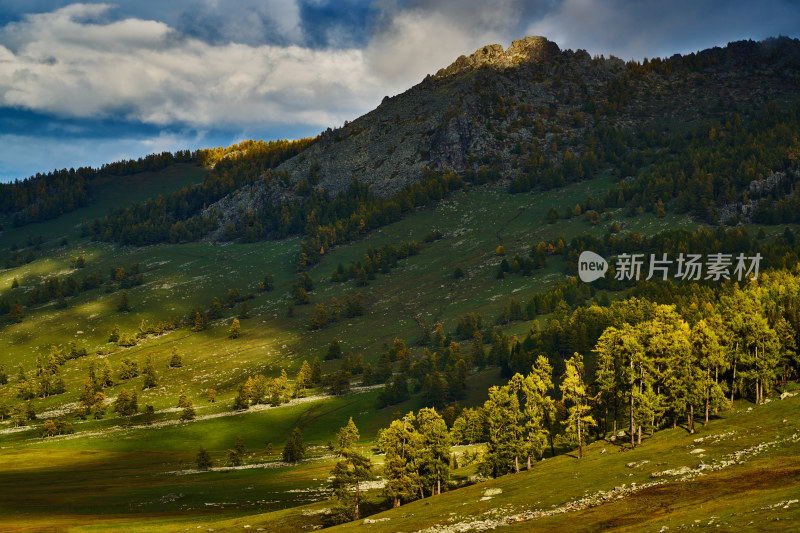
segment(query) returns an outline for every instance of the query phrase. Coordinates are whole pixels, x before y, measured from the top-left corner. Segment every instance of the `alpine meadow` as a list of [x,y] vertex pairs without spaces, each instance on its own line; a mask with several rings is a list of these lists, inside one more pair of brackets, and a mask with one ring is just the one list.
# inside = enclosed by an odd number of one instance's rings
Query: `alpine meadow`
[[787,37],[740,41],[687,54],[638,61],[566,49],[543,37],[524,37],[508,46],[488,45],[460,58],[364,115],[308,138],[245,141],[226,147],[165,152],[99,166],[61,169],[0,185],[0,531],[348,531],[437,533],[479,531],[798,531],[800,522],[800,41]]

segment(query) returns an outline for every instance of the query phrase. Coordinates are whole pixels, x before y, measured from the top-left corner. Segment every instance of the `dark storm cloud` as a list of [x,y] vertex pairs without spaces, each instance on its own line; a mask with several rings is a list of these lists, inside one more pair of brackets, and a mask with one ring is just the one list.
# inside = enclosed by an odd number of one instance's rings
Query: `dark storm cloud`
[[752,38],[758,40],[779,34],[797,37],[800,30],[800,2],[775,0],[758,2],[738,0],[712,1],[675,0],[668,2],[642,2],[630,0],[565,0],[555,4],[545,15],[527,26],[526,33],[544,35],[555,41],[563,48],[582,48],[597,54],[614,54],[625,59],[664,56],[680,53],[687,53],[714,46],[723,46],[730,41]]

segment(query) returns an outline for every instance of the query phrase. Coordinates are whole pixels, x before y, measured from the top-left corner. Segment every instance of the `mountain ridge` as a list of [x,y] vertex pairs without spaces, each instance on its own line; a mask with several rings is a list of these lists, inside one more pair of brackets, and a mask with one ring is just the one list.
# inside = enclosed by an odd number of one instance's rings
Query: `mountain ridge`
[[[686,116],[719,116],[737,106],[794,99],[800,74],[800,41],[782,37],[757,42],[738,41],[689,55],[627,63],[615,57],[591,57],[583,50],[564,50],[542,36],[516,40],[504,51],[501,45],[486,45],[469,56],[463,56],[399,95],[385,98],[378,107],[338,129],[322,132],[316,142],[252,184],[209,206],[205,213],[218,217],[221,222],[213,237],[221,238],[225,225],[235,223],[241,214],[275,205],[288,198],[299,199],[301,184],[336,194],[345,191],[354,179],[369,185],[375,196],[388,196],[421,179],[424,169],[459,173],[486,170],[509,180],[521,175],[519,147],[536,146],[544,158],[559,165],[568,151],[579,159],[587,150],[587,136],[606,126],[635,133],[644,127],[666,133],[686,126]],[[276,173],[285,179],[271,179]]]

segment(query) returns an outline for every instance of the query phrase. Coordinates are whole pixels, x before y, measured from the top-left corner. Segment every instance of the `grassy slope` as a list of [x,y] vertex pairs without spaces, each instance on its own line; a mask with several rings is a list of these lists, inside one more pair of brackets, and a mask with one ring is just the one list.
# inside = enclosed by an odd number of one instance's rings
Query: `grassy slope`
[[[374,408],[376,392],[308,402],[240,415],[210,418],[206,415],[227,414],[235,388],[248,375],[259,372],[275,375],[284,367],[292,376],[303,360],[323,355],[331,336],[338,335],[347,350],[363,351],[366,361],[377,359],[382,344],[397,336],[413,341],[419,334],[417,319],[429,324],[441,319],[449,329],[465,311],[478,311],[491,321],[511,295],[523,300],[562,278],[563,260],[557,259],[527,279],[517,274],[499,282],[494,277],[499,260],[493,250],[501,242],[509,255],[526,253],[532,244],[562,236],[568,239],[581,232],[603,233],[611,221],[592,227],[581,219],[561,220],[551,226],[543,222],[547,209],[554,204],[561,212],[593,193],[597,196],[611,184],[603,177],[544,194],[509,195],[492,185],[454,194],[434,208],[420,211],[355,243],[332,250],[310,273],[317,284],[313,303],[361,290],[367,302],[366,316],[344,320],[315,333],[305,329],[314,305],[299,307],[293,320],[285,317],[299,240],[221,245],[202,242],[181,245],[126,248],[80,240],[76,224],[132,197],[111,183],[96,204],[56,220],[0,234],[0,251],[32,234],[48,236],[39,259],[30,264],[0,272],[0,295],[16,297],[43,275],[70,273],[69,257],[83,252],[89,261],[86,269],[107,273],[110,268],[140,262],[145,272],[145,285],[129,290],[133,311],[124,315],[114,311],[118,295],[97,289],[70,300],[68,309],[59,310],[51,303],[29,311],[22,324],[3,326],[0,347],[13,382],[16,364],[23,363],[30,372],[37,354],[45,354],[50,344],[63,345],[73,339],[93,354],[62,367],[68,393],[36,402],[37,411],[56,410],[77,399],[90,362],[103,359],[93,352],[111,347],[106,342],[109,331],[118,323],[124,332],[134,332],[142,319],[154,321],[184,315],[196,305],[208,306],[213,296],[223,298],[228,288],[253,291],[267,270],[275,273],[277,289],[248,302],[254,317],[242,321],[243,336],[233,341],[226,337],[232,311],[204,332],[194,334],[185,327],[128,349],[116,348],[106,356],[116,369],[123,355],[141,360],[152,353],[158,371],[159,387],[139,393],[139,405],[154,404],[158,422],[175,422],[178,414],[172,411],[182,385],[194,399],[201,419],[189,424],[121,430],[113,414],[103,420],[76,423],[76,437],[41,440],[34,428],[12,433],[8,422],[0,423],[0,465],[24,464],[26,475],[3,474],[0,483],[23,499],[7,506],[30,521],[43,487],[53,482],[51,470],[62,473],[67,495],[82,498],[80,505],[55,505],[68,515],[75,509],[101,509],[107,515],[130,512],[129,504],[155,509],[153,502],[172,492],[188,495],[157,509],[190,517],[203,512],[208,502],[219,502],[217,495],[193,493],[189,477],[164,477],[164,472],[177,470],[178,461],[191,462],[198,445],[203,442],[219,459],[240,434],[256,460],[263,459],[264,442],[273,441],[276,455],[291,427],[300,424],[309,443],[320,446],[352,415],[368,443],[394,412],[418,407],[418,400],[378,412]],[[390,275],[381,275],[367,287],[325,282],[337,264],[360,259],[367,247],[420,239],[433,227],[443,232],[444,239],[424,246],[420,255],[405,260]],[[303,503],[302,499],[252,506],[248,493],[255,470],[213,475],[227,481],[232,515]],[[691,220],[673,215],[660,219],[646,215],[621,219],[629,230],[651,234],[669,227],[695,227]],[[472,377],[468,403],[479,403],[497,373],[491,371]],[[289,486],[304,486],[312,476],[304,468],[277,469]],[[109,493],[85,489],[101,485],[109,469],[130,480]],[[165,366],[174,344],[184,353],[184,368],[167,371]],[[141,377],[106,390],[111,399],[121,387],[141,387]],[[219,391],[216,405],[202,401],[202,392],[210,387]],[[517,322],[510,330],[522,336],[530,325]],[[468,275],[455,281],[450,273],[460,265]],[[16,294],[9,287],[14,276],[23,284]],[[323,364],[325,372],[339,368],[336,361]],[[71,243],[62,249],[57,244],[63,234]],[[10,394],[12,385],[6,385],[0,392]],[[277,482],[266,476],[264,487]],[[188,173],[179,179],[196,179]],[[166,182],[150,176],[153,183]]]
[[[496,527],[503,531],[678,531],[692,529],[722,531],[793,531],[800,528],[800,503],[798,499],[800,480],[800,425],[796,415],[800,406],[800,395],[754,408],[747,402],[737,402],[736,409],[726,412],[692,436],[683,429],[664,430],[645,440],[640,448],[621,454],[615,444],[601,441],[586,447],[580,461],[574,453],[539,462],[531,472],[509,475],[419,501],[332,529],[338,531],[396,532],[401,531],[482,531]],[[286,531],[279,525],[287,518],[265,515],[219,522],[211,525],[219,531],[233,531],[247,524],[270,531]],[[650,474],[686,466],[695,471],[687,476],[654,477]],[[294,517],[314,509],[314,505],[295,510]],[[718,469],[697,470],[702,464],[715,465]]]

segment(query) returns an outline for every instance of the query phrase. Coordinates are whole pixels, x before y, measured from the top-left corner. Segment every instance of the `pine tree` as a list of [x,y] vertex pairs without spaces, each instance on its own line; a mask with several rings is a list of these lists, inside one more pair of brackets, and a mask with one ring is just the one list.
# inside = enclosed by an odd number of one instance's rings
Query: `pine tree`
[[488,434],[487,448],[479,470],[485,475],[490,475],[495,478],[512,470],[518,472],[520,468],[520,460],[524,453],[524,444],[520,418],[519,401],[516,394],[509,385],[500,387],[496,386],[489,388],[489,399],[484,403],[483,410],[485,414]]
[[101,388],[105,388],[113,386],[114,382],[113,377],[113,369],[110,362],[107,358],[103,358],[103,367],[100,379]]
[[183,400],[178,404],[182,403],[183,409],[181,413],[181,421],[187,421],[194,420],[196,416],[195,410],[193,406],[193,402],[191,398],[187,396],[184,396]]
[[227,457],[230,464],[235,467],[241,465],[243,461],[245,449],[243,441],[241,437],[237,435],[236,442],[234,449],[228,449]]
[[385,453],[384,468],[384,474],[386,481],[384,488],[384,493],[393,503],[393,507],[399,507],[403,501],[411,501],[418,495],[424,498],[424,494],[419,473],[422,453],[422,437],[416,430],[414,424],[416,420],[413,413],[409,413],[401,420],[394,420],[389,427],[379,432],[378,439],[379,449]]
[[583,357],[576,352],[566,363],[566,370],[562,378],[561,391],[565,403],[572,403],[573,407],[569,408],[568,427],[574,429],[578,447],[578,457],[582,458],[582,447],[585,433],[588,427],[597,425],[589,413],[591,408],[588,404],[588,395],[583,377]]
[[300,429],[296,427],[293,431],[283,449],[282,456],[284,462],[297,462],[303,459],[305,455],[305,447]]
[[242,302],[239,307],[239,309],[238,318],[242,319],[246,319],[250,317],[250,311],[247,302]]
[[274,290],[274,276],[271,270],[265,275],[263,283],[259,286],[260,290],[267,292]]
[[332,479],[331,484],[336,498],[341,506],[345,507],[353,520],[359,520],[361,496],[360,484],[373,478],[372,462],[362,454],[352,449],[343,450],[340,461],[339,459],[331,473]]
[[316,357],[312,363],[311,372],[311,376],[310,380],[312,384],[316,385],[322,382],[322,377],[321,364],[318,357]]
[[120,361],[120,366],[118,372],[118,378],[123,381],[126,381],[134,378],[139,375],[138,366],[137,362],[133,360],[128,357],[123,357]]
[[168,364],[169,368],[178,368],[183,366],[182,355],[178,347],[173,345],[171,352],[171,356]]
[[24,317],[24,313],[21,305],[19,301],[16,301],[11,308],[8,314],[9,320],[13,323],[21,323]]
[[153,363],[152,354],[148,354],[146,357],[145,363],[142,374],[144,378],[143,381],[143,389],[149,389],[155,387],[157,383],[155,368]]
[[204,330],[206,327],[206,323],[202,315],[198,310],[195,315],[194,322],[192,329],[192,331],[197,332]]
[[333,337],[329,346],[327,352],[325,356],[325,360],[339,359],[342,355],[343,351],[340,343],[337,337]]
[[436,494],[441,494],[442,484],[446,487],[450,476],[450,439],[446,424],[441,416],[433,408],[422,408],[417,415],[418,431],[422,437],[423,447],[420,472],[424,483],[429,487],[431,495]]
[[360,438],[358,429],[351,416],[347,424],[341,428],[337,434],[337,449],[340,457],[344,451],[350,449]]
[[548,439],[547,421],[555,418],[555,403],[548,393],[553,388],[552,377],[552,367],[545,356],[539,356],[533,366],[532,371],[519,382],[518,393],[522,393],[524,401],[521,406],[522,414],[521,419],[523,426],[524,453],[526,460],[527,470],[531,469],[532,458],[541,458]]
[[118,325],[115,325],[110,334],[108,340],[109,343],[115,343],[119,341],[120,337],[120,329]]
[[311,382],[312,374],[312,370],[306,359],[304,360],[295,380],[295,397],[305,397],[307,388]]
[[155,413],[154,407],[151,405],[146,405],[144,413],[144,419],[143,421],[144,425],[151,425],[153,421]]
[[214,297],[211,305],[209,309],[208,314],[209,319],[217,319],[222,318],[223,312],[221,304],[218,298]]
[[203,470],[208,470],[213,467],[213,462],[210,455],[206,449],[201,445],[198,451],[195,461],[198,469]]
[[119,416],[128,418],[138,412],[138,399],[136,391],[123,388],[119,391],[116,399],[113,405],[113,409]]
[[128,312],[131,310],[130,303],[127,290],[122,290],[120,294],[120,298],[117,305],[117,312]]
[[235,339],[239,337],[241,332],[241,328],[240,323],[238,318],[234,318],[230,326],[228,336],[231,339]]

